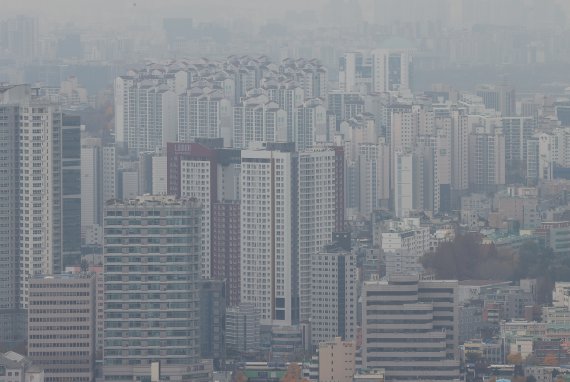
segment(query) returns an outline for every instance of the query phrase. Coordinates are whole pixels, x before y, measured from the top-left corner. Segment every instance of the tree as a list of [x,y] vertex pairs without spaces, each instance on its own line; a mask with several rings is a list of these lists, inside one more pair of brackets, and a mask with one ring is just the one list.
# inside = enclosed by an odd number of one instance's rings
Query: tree
[[522,357],[523,356],[519,353],[511,353],[507,355],[507,362],[510,364],[517,365],[521,365],[523,360]]
[[88,262],[85,258],[81,260],[80,266],[81,272],[87,272],[89,269],[89,264]]
[[281,382],[300,382],[302,378],[302,374],[301,367],[296,363],[291,362],[289,365],[286,373],[281,380]]
[[240,370],[236,372],[233,379],[236,382],[247,382],[248,378],[247,377],[243,372],[243,371]]
[[475,363],[480,360],[481,360],[482,356],[481,353],[474,351],[467,351],[465,354],[466,361],[469,363]]
[[549,366],[557,366],[559,365],[559,361],[554,352],[549,352],[544,358],[544,362],[543,360],[544,365]]

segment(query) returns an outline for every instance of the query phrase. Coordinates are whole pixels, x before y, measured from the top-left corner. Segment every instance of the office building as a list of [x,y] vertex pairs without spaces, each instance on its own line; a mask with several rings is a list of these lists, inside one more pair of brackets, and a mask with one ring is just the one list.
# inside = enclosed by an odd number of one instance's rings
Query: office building
[[200,381],[207,377],[208,371],[198,362],[200,349],[199,334],[199,315],[200,241],[201,210],[197,201],[166,196],[146,196],[123,202],[116,201],[107,203],[104,214],[105,322],[103,373],[106,380],[111,381],[130,380],[150,374],[151,363],[159,361],[162,378]]
[[367,368],[384,368],[386,380],[397,381],[412,380],[421,381],[439,381],[459,379],[458,326],[457,281],[434,281],[420,280],[418,276],[394,275],[387,281],[372,281],[364,283],[362,294],[362,336],[363,340],[362,355],[362,367]]
[[81,194],[81,124],[79,116],[63,115],[62,118],[61,142],[62,141],[61,158],[62,188],[62,266],[73,265],[79,264],[81,255],[81,211],[82,207]]
[[96,305],[95,275],[91,273],[81,273],[79,274],[63,274],[51,276],[41,275],[32,277],[29,282],[28,319],[28,355],[35,365],[44,370],[45,382],[62,382],[71,380],[89,382],[94,379],[95,353]]
[[257,353],[260,349],[260,317],[258,312],[253,304],[243,304],[233,307],[226,308],[226,347],[228,356],[235,356],[240,354]]
[[212,359],[215,370],[223,369],[225,363],[226,353],[226,345],[225,341],[226,333],[226,285],[224,280],[201,280],[199,284],[199,292],[200,306],[199,310],[200,318],[200,357],[203,359]]
[[271,326],[268,334],[270,335],[269,351],[273,360],[278,363],[283,363],[290,359],[294,355],[304,351],[304,331],[302,326],[296,325],[294,326]]
[[0,160],[5,168],[0,174],[0,213],[3,217],[3,221],[0,225],[0,281],[0,342],[11,344],[24,339],[25,327],[17,328],[16,324],[23,320],[19,308],[19,245],[19,220],[18,215],[19,203],[19,126],[19,109],[17,104],[3,104],[4,98],[8,98],[11,90],[7,88],[0,87]]
[[356,331],[358,270],[356,260],[356,254],[350,252],[350,234],[334,234],[343,236],[344,240],[338,240],[332,244],[326,246],[320,251],[310,257],[310,323],[311,343],[313,348],[319,348],[319,344],[333,340],[338,337],[347,340],[356,340]]
[[328,341],[322,342],[318,345],[319,372],[318,381],[352,382],[356,369],[355,360],[356,346],[354,341],[343,341],[341,337],[336,337]]

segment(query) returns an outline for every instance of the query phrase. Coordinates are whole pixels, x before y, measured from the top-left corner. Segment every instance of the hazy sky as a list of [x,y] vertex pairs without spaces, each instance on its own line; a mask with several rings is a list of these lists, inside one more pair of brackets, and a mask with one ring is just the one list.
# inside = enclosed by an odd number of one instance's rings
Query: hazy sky
[[135,16],[146,18],[150,16],[158,18],[175,16],[180,17],[189,17],[200,20],[222,19],[249,16],[254,19],[262,19],[268,17],[273,17],[287,10],[315,9],[323,4],[325,0],[187,0],[13,0],[2,0],[2,13],[4,17],[13,14],[32,14],[46,20],[63,22],[72,21],[76,24],[98,22],[111,19],[128,18]]
[[[123,24],[141,23],[158,25],[164,17],[189,17],[198,22],[205,21],[221,21],[239,18],[248,19],[257,24],[262,24],[268,19],[279,18],[288,10],[321,10],[329,0],[0,0],[1,10],[0,19],[17,14],[28,14],[36,16],[43,22],[73,22],[76,26],[97,24],[101,25],[112,24],[119,27]],[[373,10],[375,1],[383,4],[400,3],[395,0],[341,0],[359,2],[363,18],[368,21],[373,21]],[[443,4],[454,4],[462,0],[420,0],[426,6],[431,6],[426,3],[447,7]],[[498,3],[510,3],[520,1],[520,4],[533,4],[540,6],[544,0],[494,0]],[[555,2],[563,6],[566,12],[570,12],[570,0],[550,0],[546,2]],[[463,0],[466,3],[477,3],[477,0]],[[400,0],[410,6],[411,2]]]

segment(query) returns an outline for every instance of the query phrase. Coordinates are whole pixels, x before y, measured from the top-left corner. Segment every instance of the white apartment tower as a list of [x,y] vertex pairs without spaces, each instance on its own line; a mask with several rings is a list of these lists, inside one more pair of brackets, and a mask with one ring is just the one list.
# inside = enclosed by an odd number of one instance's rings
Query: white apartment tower
[[24,308],[28,307],[29,278],[39,274],[54,274],[62,272],[62,189],[61,166],[62,144],[61,140],[62,114],[59,106],[31,101],[20,106],[20,142],[21,142],[19,171],[20,175],[20,212],[19,216],[20,226],[20,305]]
[[230,145],[232,137],[232,108],[231,101],[225,98],[222,90],[215,90],[208,88],[193,87],[179,96],[178,117],[178,142],[189,142],[196,138],[223,138],[226,146]]
[[424,180],[423,161],[421,157],[415,153],[411,152],[395,151],[394,156],[394,209],[396,216],[400,218],[409,216],[412,211],[423,209],[423,194]]
[[335,225],[338,205],[336,185],[338,181],[336,177],[336,151],[332,148],[318,148],[298,153],[298,227],[299,263],[298,267],[300,302],[300,321],[307,321],[310,317],[311,303],[310,296],[311,274],[311,257],[322,250],[324,246],[330,242],[332,234],[335,230]]
[[262,324],[272,324],[280,326],[288,326],[310,319],[310,256],[317,253],[328,243],[337,226],[337,220],[342,204],[337,185],[343,180],[338,178],[339,148],[317,148],[299,153],[294,152],[294,143],[268,143],[242,152],[240,192],[241,198],[241,302],[254,304],[260,311]]
[[136,76],[122,76],[115,79],[115,128],[117,144],[124,146],[133,151],[152,151],[158,148],[165,147],[167,142],[173,142],[177,140],[178,120],[178,97],[171,87],[155,76],[147,78]]
[[271,82],[264,85],[264,88],[270,100],[276,102],[286,113],[286,129],[287,133],[286,137],[286,141],[294,141],[297,122],[297,109],[303,106],[305,99],[311,98],[297,82],[289,80],[278,83]]
[[[102,146],[100,138],[87,137],[82,139],[81,144],[81,216],[82,238],[86,244],[95,244],[97,238],[102,238],[102,214],[103,210],[102,189]],[[103,242],[99,241],[100,245]]]
[[288,132],[287,123],[288,115],[276,102],[270,101],[266,95],[262,94],[258,94],[250,97],[244,100],[241,106],[234,107],[233,112],[233,147],[238,148],[247,148],[253,142],[283,142],[287,141]]
[[302,151],[315,146],[319,143],[323,143],[328,142],[327,119],[327,110],[320,99],[313,99],[303,103],[305,104],[297,109],[297,122],[294,137],[297,151]]
[[181,181],[180,188],[182,197],[197,199],[200,203],[202,209],[201,220],[201,278],[210,278],[211,274],[211,211],[212,201],[211,188],[212,172],[216,172],[212,166],[212,162],[205,160],[182,160],[180,163],[180,173]]
[[241,210],[241,302],[254,304],[260,313],[260,321],[262,325],[274,324],[284,326],[290,326],[298,321],[298,249],[295,243],[298,220],[296,205],[298,176],[297,165],[298,158],[292,144],[283,144],[280,151],[276,146],[263,149],[243,150],[241,154],[241,180],[240,184]]

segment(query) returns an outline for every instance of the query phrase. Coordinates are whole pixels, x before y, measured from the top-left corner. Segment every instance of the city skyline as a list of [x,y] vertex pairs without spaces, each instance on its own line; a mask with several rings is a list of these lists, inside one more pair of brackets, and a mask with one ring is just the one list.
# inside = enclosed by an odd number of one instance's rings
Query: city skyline
[[8,2],[0,17],[0,382],[358,382],[499,382],[564,382],[570,377],[570,206],[570,31],[568,2],[556,0],[318,0],[314,2],[200,0],[160,2],[145,0],[86,2]]

